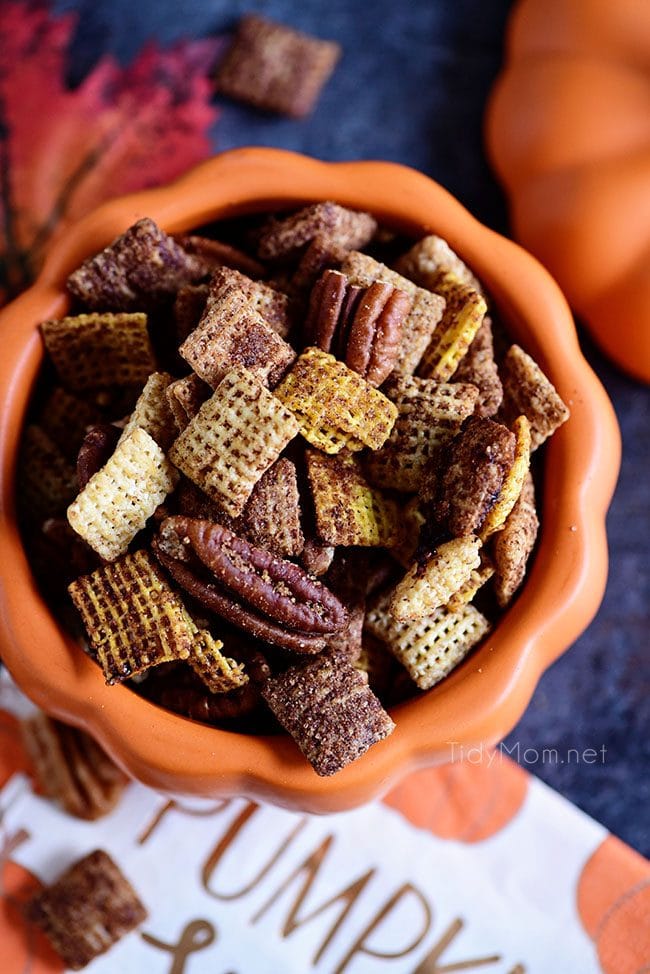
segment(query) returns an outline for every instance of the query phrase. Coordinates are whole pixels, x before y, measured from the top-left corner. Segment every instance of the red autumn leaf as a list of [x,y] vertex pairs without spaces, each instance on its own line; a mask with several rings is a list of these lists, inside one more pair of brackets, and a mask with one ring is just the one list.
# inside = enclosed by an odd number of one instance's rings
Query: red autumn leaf
[[47,247],[64,228],[107,198],[169,181],[212,152],[207,133],[218,115],[209,101],[213,89],[207,76],[221,42],[215,39],[181,43],[165,51],[153,43],[144,48],[130,66],[125,68],[105,56],[75,90],[66,86],[67,53],[76,21],[75,15],[55,16],[45,5],[3,0],[0,22],[0,302],[25,287],[37,272]]

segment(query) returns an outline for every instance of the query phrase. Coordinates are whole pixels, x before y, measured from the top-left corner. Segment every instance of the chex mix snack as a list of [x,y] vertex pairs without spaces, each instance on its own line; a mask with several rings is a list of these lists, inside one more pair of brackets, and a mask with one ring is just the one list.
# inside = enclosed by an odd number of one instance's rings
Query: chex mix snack
[[[18,473],[23,530],[43,592],[68,615],[75,606],[85,649],[110,684],[117,683],[189,718],[250,733],[285,728],[319,775],[336,774],[392,732],[391,703],[430,689],[477,648],[523,585],[539,527],[531,455],[568,417],[568,410],[539,364],[509,339],[488,292],[463,260],[438,235],[410,241],[393,235],[389,261],[376,218],[325,200],[243,224],[214,224],[215,236],[169,236],[150,219],[141,220],[69,276],[71,307],[66,317],[40,325],[48,364],[28,415]],[[219,75],[220,88],[274,110],[302,113],[336,58],[333,46],[313,44],[249,17]],[[26,728],[27,739],[58,800],[87,818],[109,807],[123,779],[98,759],[91,773],[88,742],[42,719]],[[243,52],[271,35],[289,67],[311,78],[302,101],[287,100],[276,64],[262,58],[253,69]],[[57,885],[34,904],[34,915],[57,944],[60,901]],[[58,881],[83,890],[90,872],[101,885],[112,869],[100,856]],[[79,956],[58,942],[71,967],[96,949],[79,941]],[[49,577],[55,564],[67,565],[56,586]]]

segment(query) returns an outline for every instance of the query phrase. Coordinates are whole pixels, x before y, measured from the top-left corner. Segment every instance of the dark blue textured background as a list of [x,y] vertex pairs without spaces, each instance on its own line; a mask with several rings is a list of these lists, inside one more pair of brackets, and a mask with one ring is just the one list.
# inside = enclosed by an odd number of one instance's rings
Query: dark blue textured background
[[[71,65],[71,80],[79,80],[104,51],[128,61],[151,36],[163,43],[228,31],[242,12],[255,10],[325,38],[339,40],[345,54],[311,118],[301,122],[266,116],[224,101],[214,136],[215,150],[250,144],[278,145],[326,159],[382,158],[418,167],[444,184],[481,219],[497,229],[507,230],[504,202],[483,156],[481,131],[484,102],[500,63],[504,26],[510,5],[509,0],[410,0],[409,4],[386,0],[357,0],[240,2],[226,0],[62,0],[57,9],[79,9],[80,16]],[[545,674],[523,719],[507,740],[508,746],[524,748],[606,749],[605,763],[531,763],[527,767],[639,850],[650,854],[650,683],[649,646],[650,558],[648,551],[649,478],[647,436],[650,418],[650,397],[644,389],[614,371],[585,339],[585,351],[612,397],[624,435],[623,470],[609,518],[611,569],[607,595],[596,621],[568,653]]]

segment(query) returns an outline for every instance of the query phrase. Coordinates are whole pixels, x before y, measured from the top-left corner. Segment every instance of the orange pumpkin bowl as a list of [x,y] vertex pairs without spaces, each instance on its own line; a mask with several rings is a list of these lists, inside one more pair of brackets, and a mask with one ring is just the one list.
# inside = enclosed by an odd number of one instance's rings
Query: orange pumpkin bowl
[[[4,567],[0,593],[0,647],[4,661],[22,689],[47,712],[89,730],[127,772],[150,786],[169,793],[209,797],[243,795],[306,811],[328,812],[356,806],[380,794],[408,770],[449,760],[461,747],[496,742],[512,729],[524,710],[543,671],[574,641],[595,615],[603,593],[607,570],[605,516],[619,470],[620,440],[614,413],[603,389],[580,352],[571,315],[561,292],[545,270],[519,247],[481,225],[441,187],[413,169],[382,162],[325,163],[278,150],[252,148],[228,152],[201,165],[170,186],[125,197],[103,206],[61,236],[35,285],[0,313],[3,354],[0,361],[0,437],[1,487],[0,562]],[[123,686],[106,687],[100,670],[58,626],[36,588],[15,519],[14,480],[17,448],[30,395],[43,355],[37,323],[65,314],[68,304],[64,283],[68,273],[142,216],[151,216],[168,232],[178,232],[239,213],[294,206],[323,198],[372,212],[388,225],[415,236],[434,231],[448,240],[484,282],[511,335],[538,360],[571,408],[571,418],[546,447],[542,529],[533,565],[519,597],[479,649],[431,692],[395,707],[396,732],[334,778],[318,778],[289,738],[246,736],[196,723],[161,709]]]

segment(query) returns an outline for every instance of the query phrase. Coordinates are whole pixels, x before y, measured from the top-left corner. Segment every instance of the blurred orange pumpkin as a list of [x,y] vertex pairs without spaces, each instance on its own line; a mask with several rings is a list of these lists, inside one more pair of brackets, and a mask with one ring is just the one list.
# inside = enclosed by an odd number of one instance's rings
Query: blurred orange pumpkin
[[512,225],[515,236],[544,263],[559,282],[576,311],[587,322],[600,346],[621,368],[650,383],[650,2],[639,0],[520,0],[511,17],[507,38],[505,66],[493,89],[486,116],[486,136],[489,156],[510,197]]

